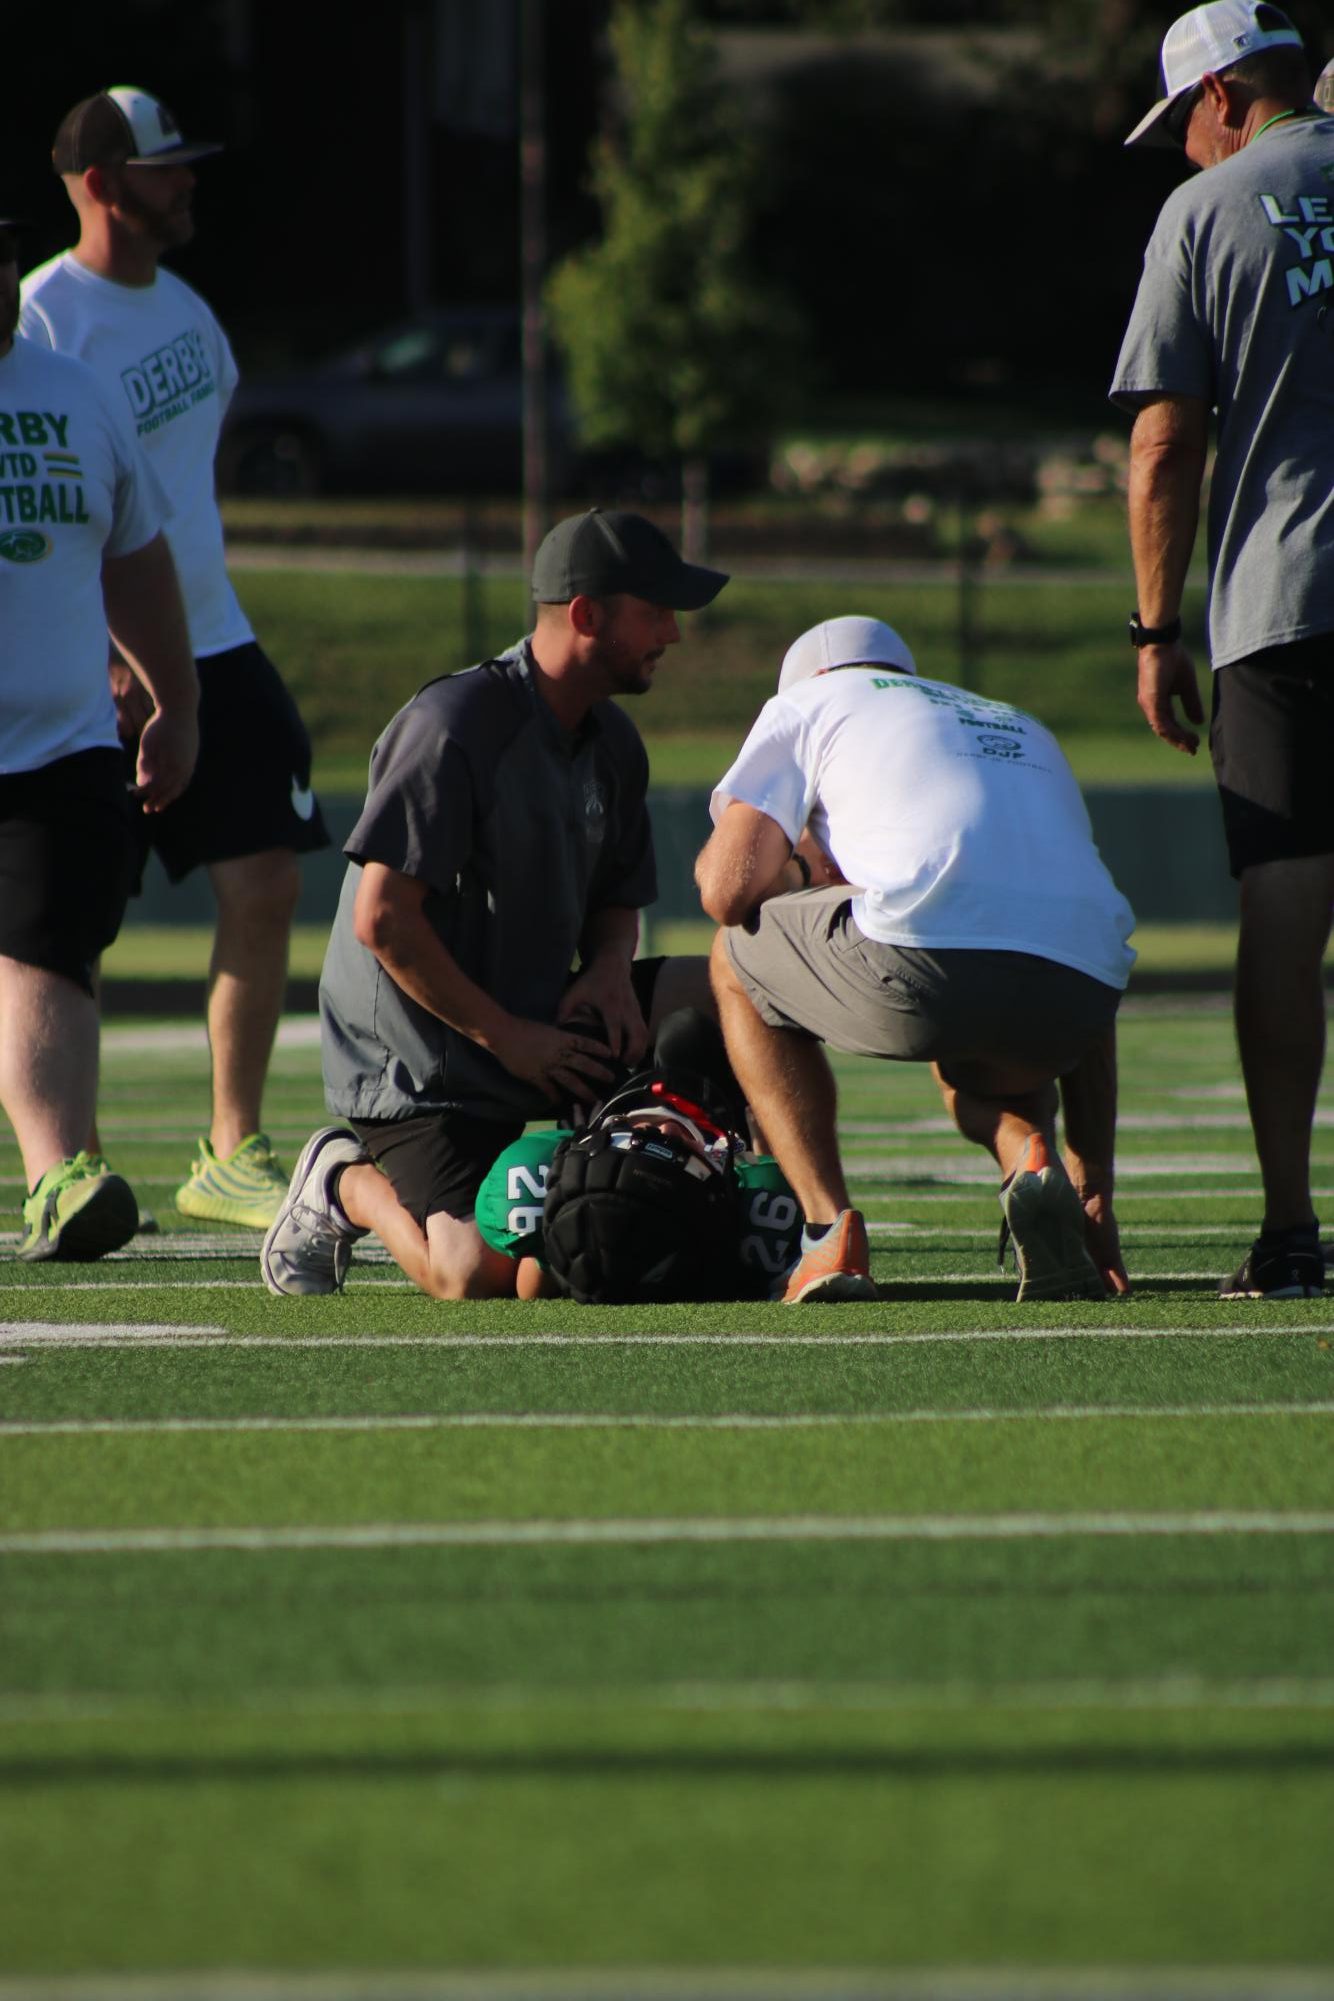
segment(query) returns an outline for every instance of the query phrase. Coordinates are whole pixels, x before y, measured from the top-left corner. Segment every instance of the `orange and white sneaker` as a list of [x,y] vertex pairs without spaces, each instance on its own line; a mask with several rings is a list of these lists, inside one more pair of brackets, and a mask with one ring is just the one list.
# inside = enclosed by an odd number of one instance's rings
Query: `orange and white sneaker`
[[842,1211],[821,1240],[807,1249],[803,1238],[802,1254],[790,1275],[782,1303],[825,1303],[842,1300],[873,1300],[878,1294],[869,1274],[869,1248],[864,1220],[860,1212],[850,1209]]
[[998,1260],[1003,1266],[1006,1241],[1013,1241],[1018,1278],[1017,1302],[1038,1299],[1104,1299],[1107,1289],[1086,1247],[1084,1208],[1059,1159],[1053,1158],[1041,1133],[1031,1135],[1015,1172],[1001,1185],[1000,1198],[1003,1218]]

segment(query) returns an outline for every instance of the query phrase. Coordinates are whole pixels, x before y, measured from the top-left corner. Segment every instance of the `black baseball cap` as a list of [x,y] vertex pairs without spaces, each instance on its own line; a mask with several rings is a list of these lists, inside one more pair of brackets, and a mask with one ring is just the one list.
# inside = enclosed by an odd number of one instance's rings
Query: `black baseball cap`
[[532,596],[538,603],[567,603],[580,594],[603,598],[624,593],[673,610],[694,611],[709,605],[729,580],[727,574],[683,561],[660,529],[646,518],[628,511],[594,510],[559,522],[546,536],[533,559]]
[[92,167],[181,165],[224,150],[219,142],[186,142],[172,114],[159,100],[137,87],[117,86],[80,101],[62,119],[53,144],[53,161],[57,174],[81,173]]

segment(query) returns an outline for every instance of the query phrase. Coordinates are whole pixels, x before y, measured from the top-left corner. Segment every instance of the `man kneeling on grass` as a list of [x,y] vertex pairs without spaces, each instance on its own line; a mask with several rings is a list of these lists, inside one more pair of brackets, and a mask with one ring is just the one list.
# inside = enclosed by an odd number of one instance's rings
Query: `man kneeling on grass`
[[[783,1294],[788,1303],[874,1297],[864,1217],[851,1205],[837,1144],[835,1082],[821,1045],[892,1060],[930,1062],[960,1132],[992,1153],[1001,1173],[1002,1241],[1013,1240],[1021,1299],[1103,1296],[1128,1290],[1112,1208],[1116,1011],[1135,955],[1127,944],[1134,916],[1098,857],[1079,788],[1053,736],[1025,713],[920,676],[901,636],[875,619],[843,616],[805,632],[785,655],[778,686],[713,797],[714,831],[696,863],[703,908],[722,926],[713,951],[713,978],[729,1056],[741,1088],[805,1214],[800,1257]],[[1058,1097],[1064,1114],[1066,1174],[1055,1141]]]
[[532,582],[537,621],[529,637],[494,660],[427,684],[391,721],[373,750],[369,796],[346,848],[349,864],[321,981],[322,1051],[328,1109],[346,1123],[323,1128],[308,1141],[260,1255],[264,1283],[277,1294],[312,1295],[340,1290],[356,1240],[374,1230],[404,1273],[430,1297],[451,1300],[513,1296],[517,1264],[486,1241],[476,1223],[476,1196],[492,1164],[532,1120],[604,1095],[616,1063],[639,1066],[661,1022],[678,1007],[712,1007],[705,959],[635,959],[639,910],[657,895],[643,742],[618,698],[644,695],[679,634],[676,613],[708,605],[728,580],[722,573],[684,562],[653,523],[632,513],[592,511],[557,524],[537,551]]

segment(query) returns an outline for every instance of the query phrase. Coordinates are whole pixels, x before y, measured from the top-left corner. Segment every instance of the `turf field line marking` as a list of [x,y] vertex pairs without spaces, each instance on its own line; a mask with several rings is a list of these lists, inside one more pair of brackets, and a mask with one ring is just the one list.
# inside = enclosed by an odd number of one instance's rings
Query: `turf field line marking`
[[723,1333],[564,1334],[539,1332],[497,1336],[460,1334],[389,1335],[354,1333],[312,1336],[239,1336],[214,1328],[133,1329],[99,1324],[0,1322],[0,1347],[211,1347],[296,1350],[424,1348],[514,1351],[530,1347],[735,1347],[786,1348],[893,1347],[913,1345],[1068,1340],[1229,1340],[1282,1339],[1332,1333],[1334,1322],[1328,1320],[1269,1326],[1175,1327],[1066,1327],[888,1333],[768,1334],[742,1331]]
[[483,1684],[452,1681],[397,1686],[335,1685],[316,1688],[237,1690],[215,1698],[204,1695],[178,1701],[102,1691],[16,1693],[0,1698],[0,1730],[44,1724],[115,1722],[151,1711],[155,1722],[178,1723],[225,1708],[228,1714],[273,1718],[319,1716],[403,1716],[458,1705],[472,1711],[510,1711],[519,1707],[557,1716],[611,1703],[649,1710],[685,1708],[723,1713],[739,1710],[886,1710],[988,1706],[1129,1710],[1214,1706],[1244,1711],[1334,1707],[1334,1678],[1258,1678],[1252,1682],[1214,1682],[1202,1676],[1168,1675],[1144,1680],[983,1682],[954,1679],[937,1683],[784,1681],[601,1683],[585,1691],[556,1690],[521,1682]]
[[1334,1991],[1327,1969],[1287,1964],[1279,1968],[1118,1966],[1034,1967],[1015,1965],[887,1969],[862,1966],[814,1967],[796,1972],[733,1963],[720,1968],[538,1966],[520,1973],[406,1973],[363,1967],[347,1973],[304,1974],[261,1970],[239,1974],[34,1977],[15,1983],[0,1978],[0,2001],[1018,2001],[1227,2001],[1331,2001]]
[[103,1419],[0,1422],[0,1441],[13,1437],[190,1433],[430,1431],[440,1429],[509,1429],[790,1430],[909,1424],[980,1423],[1253,1417],[1334,1416],[1333,1400],[1297,1403],[1244,1403],[1168,1406],[1062,1406],[811,1413],[588,1413],[480,1412],[289,1416]]
[[261,1553],[275,1550],[429,1547],[674,1544],[878,1541],[917,1542],[1057,1540],[1080,1537],[1095,1538],[1334,1535],[1334,1511],[1219,1510],[1152,1513],[1091,1512],[852,1516],[818,1515],[729,1517],[568,1518],[311,1525],[240,1525],[213,1528],[57,1529],[0,1534],[0,1555],[148,1554],[218,1550]]
[[[182,1330],[170,1323],[97,1323],[80,1326],[73,1323],[33,1323],[28,1326],[27,1337],[44,1343],[66,1332],[73,1334],[76,1341],[82,1336],[96,1333],[107,1336],[113,1344],[127,1343],[131,1345],[141,1340],[153,1343],[177,1336]],[[25,1340],[23,1323],[0,1323],[0,1345],[23,1345]],[[222,1334],[225,1330],[212,1327],[196,1330],[207,1336]]]

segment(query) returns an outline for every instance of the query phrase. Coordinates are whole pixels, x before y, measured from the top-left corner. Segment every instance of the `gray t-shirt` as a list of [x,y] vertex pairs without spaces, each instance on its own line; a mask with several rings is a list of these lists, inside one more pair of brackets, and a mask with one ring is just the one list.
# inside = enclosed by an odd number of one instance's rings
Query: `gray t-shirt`
[[349,862],[320,983],[323,1065],[328,1108],[342,1117],[384,1120],[452,1109],[499,1120],[549,1115],[550,1103],[473,1042],[409,999],[354,934],[353,907],[363,864],[373,860],[430,885],[424,913],[459,966],[505,1008],[525,1018],[552,1022],[589,917],[605,907],[643,907],[657,896],[647,803],[648,758],[634,724],[613,702],[599,702],[575,736],[565,731],[533,686],[526,640],[498,659],[428,684],[392,720],[372,750],[368,799],[345,848]]
[[1208,512],[1210,646],[1214,668],[1261,650],[1334,630],[1334,117],[1300,118],[1276,123],[1238,154],[1192,178],[1167,198],[1147,250],[1144,272],[1116,368],[1111,397],[1133,409],[1144,396],[1164,394],[1202,398],[1217,410],[1217,452]]

